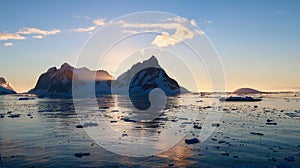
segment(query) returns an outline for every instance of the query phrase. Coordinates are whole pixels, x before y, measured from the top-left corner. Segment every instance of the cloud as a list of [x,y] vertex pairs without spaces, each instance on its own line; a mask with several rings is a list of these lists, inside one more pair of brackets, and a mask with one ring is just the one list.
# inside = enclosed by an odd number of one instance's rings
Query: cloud
[[190,22],[191,25],[193,26],[197,26],[197,24],[193,18]]
[[155,45],[158,47],[166,47],[170,45],[173,46],[178,43],[183,41],[187,39],[191,39],[194,37],[195,33],[193,32],[185,26],[181,25],[177,28],[176,32],[172,35],[171,35],[167,32],[163,32],[159,35],[156,36],[154,40],[153,40],[151,44],[154,45]]
[[0,33],[0,40],[24,40],[27,38],[20,35],[21,34],[13,33]]
[[42,36],[54,35],[61,32],[61,31],[57,29],[53,29],[48,31],[47,30],[43,30],[36,28],[24,28],[20,30],[16,33],[20,34],[24,34],[28,35],[31,34],[44,35]]
[[198,26],[194,19],[189,20],[189,19],[178,17],[174,17],[172,18],[168,18],[155,23],[131,23],[124,20],[120,20],[113,23],[118,24],[119,24],[121,28],[125,28],[121,31],[124,33],[131,33],[133,34],[147,32],[160,32],[160,34],[155,36],[151,44],[160,47],[174,46],[176,44],[188,39],[192,39],[197,35],[204,35],[205,33],[201,30],[195,28],[194,26]]
[[103,19],[97,19],[93,20],[93,23],[97,26],[101,26],[105,25],[105,20]]
[[74,32],[90,32],[96,29],[96,26],[92,26],[85,28],[81,28],[73,29]]
[[39,39],[43,39],[45,37],[41,35],[34,35],[36,36],[32,36],[32,38]]
[[105,25],[105,19],[99,18],[101,19],[94,19],[93,21],[93,25],[85,28],[77,28],[72,30],[72,31],[77,32],[86,32],[90,33],[96,29],[97,28],[101,26]]
[[13,43],[9,42],[8,43],[4,43],[3,46],[13,46]]

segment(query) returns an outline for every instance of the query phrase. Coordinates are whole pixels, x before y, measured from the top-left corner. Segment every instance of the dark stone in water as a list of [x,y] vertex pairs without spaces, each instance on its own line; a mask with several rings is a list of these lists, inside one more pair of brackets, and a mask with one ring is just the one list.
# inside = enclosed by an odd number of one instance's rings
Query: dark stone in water
[[275,122],[267,122],[266,125],[277,125],[277,123]]
[[292,156],[289,156],[284,159],[289,162],[294,162],[295,160],[296,159]]
[[229,153],[222,153],[221,155],[225,156],[229,156]]
[[2,114],[0,114],[0,118],[4,118],[4,115]]
[[262,133],[250,132],[250,134],[262,136],[265,134]]
[[132,120],[127,117],[125,117],[120,120],[123,120],[125,122],[137,122],[134,120]]
[[81,125],[76,125],[76,128],[83,128],[83,126]]
[[215,127],[219,127],[221,125],[218,123],[212,123],[211,126]]
[[202,127],[200,125],[196,124],[194,124],[193,128],[196,129],[202,129]]
[[34,100],[34,98],[30,97],[32,98],[28,97],[22,97],[18,99],[21,100]]
[[81,157],[85,156],[89,156],[91,154],[89,153],[75,153],[74,156],[77,157],[81,158]]
[[272,157],[273,158],[267,160],[275,162],[278,160],[276,158]]
[[20,117],[20,114],[12,114],[7,117],[13,118],[17,118]]
[[186,138],[185,143],[189,145],[189,144],[193,144],[200,143],[200,140],[196,138],[191,138],[193,139],[187,139]]
[[218,142],[219,144],[226,143],[226,141],[222,140]]
[[175,164],[171,163],[167,165],[170,167],[175,166],[173,165]]
[[109,109],[111,107],[107,106],[103,106],[99,107],[99,109]]

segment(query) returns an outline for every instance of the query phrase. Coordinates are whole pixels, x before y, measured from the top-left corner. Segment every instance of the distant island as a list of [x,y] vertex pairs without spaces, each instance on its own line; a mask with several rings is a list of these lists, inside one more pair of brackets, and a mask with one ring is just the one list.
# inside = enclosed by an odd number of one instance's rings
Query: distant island
[[240,88],[231,93],[236,94],[259,94],[266,93],[255,89],[249,88]]

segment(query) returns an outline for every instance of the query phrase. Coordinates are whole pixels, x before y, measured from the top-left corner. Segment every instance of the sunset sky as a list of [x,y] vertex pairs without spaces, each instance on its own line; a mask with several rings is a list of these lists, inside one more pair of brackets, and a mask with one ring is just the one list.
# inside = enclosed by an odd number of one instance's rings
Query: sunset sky
[[[192,25],[197,25],[211,41],[217,50],[224,66],[226,81],[226,89],[230,91],[242,87],[251,87],[263,90],[275,90],[300,89],[300,30],[300,2],[296,1],[275,0],[237,1],[170,1],[154,0],[146,1],[46,1],[10,1],[1,1],[0,10],[1,25],[0,30],[0,53],[1,57],[0,68],[0,75],[6,78],[12,85],[17,92],[25,92],[33,88],[40,74],[44,72],[50,67],[55,66],[59,67],[62,63],[67,62],[75,66],[77,58],[82,48],[92,34],[98,29],[106,25],[113,19],[133,12],[152,11],[170,12],[184,18]],[[156,47],[167,48],[161,43],[152,43]],[[200,90],[209,90],[209,86],[203,86]],[[168,66],[163,61],[162,65]]]

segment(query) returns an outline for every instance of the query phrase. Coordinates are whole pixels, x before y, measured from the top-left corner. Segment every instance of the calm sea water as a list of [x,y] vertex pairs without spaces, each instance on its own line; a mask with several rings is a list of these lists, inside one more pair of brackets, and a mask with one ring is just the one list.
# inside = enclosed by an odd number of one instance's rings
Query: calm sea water
[[[264,99],[260,102],[227,102],[218,109],[223,111],[219,123],[220,125],[206,141],[188,146],[183,140],[196,137],[194,128],[187,132],[187,136],[181,140],[178,144],[167,151],[149,157],[130,157],[118,155],[108,151],[100,146],[81,128],[75,128],[80,124],[71,99],[58,99],[36,98],[29,100],[19,100],[20,97],[25,97],[30,95],[10,95],[0,96],[0,113],[3,117],[0,121],[0,152],[1,158],[0,167],[300,167],[300,93],[282,93],[280,94],[258,95]],[[135,111],[131,111],[125,106],[129,103],[119,96],[105,97],[97,100],[100,108],[96,113],[105,113],[114,128],[131,134],[140,134],[141,129],[145,135],[151,136],[159,130],[162,125],[168,125],[171,119],[176,119],[170,111],[175,111],[179,108],[191,109],[200,116],[198,121],[201,125],[209,113],[216,109],[209,107],[211,103],[218,100],[216,96],[210,95],[187,94],[180,97],[170,99],[164,118],[163,124],[156,126],[150,126],[136,127],[137,123],[125,122],[120,118],[133,116]],[[89,153],[89,156],[76,157],[75,153]],[[10,118],[11,114],[20,114],[20,117]],[[278,125],[266,125],[268,118],[270,123],[275,123]],[[251,132],[264,134],[260,135],[251,134]]]

